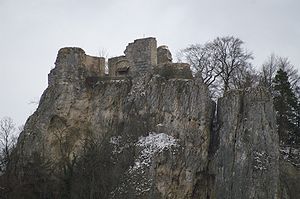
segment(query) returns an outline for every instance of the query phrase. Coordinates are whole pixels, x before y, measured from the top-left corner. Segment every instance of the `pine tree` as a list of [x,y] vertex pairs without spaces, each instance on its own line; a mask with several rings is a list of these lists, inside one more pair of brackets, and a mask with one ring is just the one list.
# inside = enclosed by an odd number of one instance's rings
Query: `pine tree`
[[273,81],[274,97],[274,104],[276,112],[277,128],[280,140],[282,144],[293,144],[295,141],[299,130],[297,122],[298,122],[298,112],[299,110],[298,105],[298,101],[291,87],[288,77],[287,73],[281,69],[279,69]]

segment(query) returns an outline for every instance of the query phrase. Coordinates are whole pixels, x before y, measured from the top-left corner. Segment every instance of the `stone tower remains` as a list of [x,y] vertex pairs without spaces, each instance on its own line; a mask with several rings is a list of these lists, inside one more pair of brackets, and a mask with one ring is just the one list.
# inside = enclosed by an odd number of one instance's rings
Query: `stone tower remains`
[[160,64],[168,63],[172,63],[172,55],[167,46],[165,45],[161,46],[160,45],[157,49],[157,62],[158,66]]
[[172,55],[167,46],[164,45],[157,48],[157,42],[155,38],[151,37],[148,38],[138,39],[131,43],[129,43],[124,52],[125,55],[121,56],[115,57],[108,59],[109,75],[111,77],[125,77],[123,76],[137,77],[141,75],[149,72],[154,71],[160,74],[169,78],[191,78],[192,76],[189,65],[181,63],[172,63]]
[[108,61],[109,72],[109,76],[115,77],[118,76],[136,76],[139,74],[151,71],[157,64],[157,42],[155,38],[149,37],[151,38],[137,39],[133,43],[129,43],[124,52],[125,56],[121,56],[110,58]]
[[129,70],[129,62],[126,57],[127,56],[117,56],[119,57],[115,57],[108,59],[109,75],[110,77],[125,76],[126,76]]

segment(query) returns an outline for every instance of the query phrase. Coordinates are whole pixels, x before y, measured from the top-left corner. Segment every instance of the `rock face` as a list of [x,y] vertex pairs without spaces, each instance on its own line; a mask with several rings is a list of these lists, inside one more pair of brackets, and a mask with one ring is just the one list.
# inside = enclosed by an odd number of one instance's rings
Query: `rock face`
[[[148,198],[154,196],[158,198],[188,198],[201,196],[206,197],[207,187],[202,185],[208,180],[204,174],[207,169],[211,123],[213,115],[214,104],[208,96],[208,89],[196,79],[176,79],[166,78],[158,74],[148,73],[141,76],[126,78],[102,78],[98,76],[85,65],[85,52],[78,48],[64,48],[59,51],[55,67],[49,75],[49,86],[43,94],[37,111],[29,118],[19,139],[18,150],[22,157],[30,157],[36,152],[41,153],[50,158],[52,162],[59,161],[59,157],[63,155],[72,161],[73,153],[80,154],[83,140],[91,134],[111,150],[106,155],[110,156],[111,174],[114,178],[107,197],[116,198]],[[61,148],[65,148],[66,145],[68,148],[61,155]],[[143,139],[148,140],[149,144],[144,145]],[[195,192],[195,185],[202,191]]]
[[[157,198],[191,198],[194,193],[194,188],[197,183],[207,181],[206,177],[198,174],[202,172],[205,172],[207,168],[208,158],[209,136],[213,106],[212,102],[207,96],[207,88],[203,85],[199,85],[195,80],[175,79],[169,81],[157,76],[148,80],[147,87],[138,92],[134,91],[134,101],[133,107],[138,112],[134,120],[142,126],[136,136],[137,140],[133,144],[136,148],[136,156],[133,162],[127,171],[119,186],[112,193],[112,198],[150,198],[155,196]],[[117,146],[123,148],[131,143],[124,143]],[[206,195],[206,187],[202,187],[202,195]],[[146,84],[143,83],[132,87],[139,87]],[[184,93],[194,93],[191,95],[181,95]],[[124,133],[116,134],[122,138]]]
[[287,199],[291,198],[292,199],[296,199],[300,198],[299,182],[300,176],[300,150],[292,147],[285,147],[281,146],[280,152],[281,152],[279,168],[280,168],[280,198]]
[[278,198],[279,178],[279,152],[278,137],[276,131],[275,114],[273,108],[273,104],[271,97],[265,89],[259,88],[243,91],[229,91],[223,98],[219,99],[217,120],[218,124],[217,138],[219,146],[212,160],[212,169],[215,174],[215,198]]
[[[64,48],[59,51],[56,62],[56,67],[49,73],[49,86],[42,95],[38,109],[28,120],[19,138],[16,152],[22,165],[27,162],[37,153],[57,164],[62,159],[68,163],[75,163],[82,156],[84,149],[83,141],[91,137],[102,145],[99,155],[103,160],[103,186],[99,184],[99,190],[94,190],[94,196],[105,198],[176,198],[180,199],[217,198],[279,198],[279,155],[278,138],[275,132],[275,117],[271,97],[264,89],[257,88],[246,91],[231,91],[218,101],[218,119],[214,120],[215,104],[209,97],[208,90],[201,79],[194,78],[186,64],[166,62],[157,64],[157,56],[170,56],[166,48],[156,50],[156,40],[152,37],[131,42],[126,49],[124,56],[116,57],[109,60],[109,77],[103,74],[104,64],[103,59],[90,57],[81,48]],[[76,193],[72,198],[81,198]],[[170,72],[163,72],[166,66]],[[139,63],[143,64],[139,71]]]

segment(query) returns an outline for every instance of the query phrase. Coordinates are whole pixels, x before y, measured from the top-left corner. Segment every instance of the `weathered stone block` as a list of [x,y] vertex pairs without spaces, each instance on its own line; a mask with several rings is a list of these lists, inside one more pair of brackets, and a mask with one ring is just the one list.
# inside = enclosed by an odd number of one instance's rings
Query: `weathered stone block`
[[193,77],[190,68],[189,64],[183,63],[164,63],[166,64],[161,64],[156,67],[155,68],[155,73],[157,73],[163,77],[167,78],[168,79],[176,78],[183,79],[192,79]]
[[129,62],[125,56],[117,56],[119,57],[115,57],[108,59],[109,76],[112,77],[123,76],[127,76],[129,72],[130,69]]
[[157,64],[171,63],[172,61],[172,55],[170,51],[167,46],[163,45],[165,46],[161,46],[157,48]]
[[93,72],[98,75],[103,76],[105,75],[105,58],[103,57],[97,57],[86,55],[86,57],[84,63],[85,66],[88,71]]

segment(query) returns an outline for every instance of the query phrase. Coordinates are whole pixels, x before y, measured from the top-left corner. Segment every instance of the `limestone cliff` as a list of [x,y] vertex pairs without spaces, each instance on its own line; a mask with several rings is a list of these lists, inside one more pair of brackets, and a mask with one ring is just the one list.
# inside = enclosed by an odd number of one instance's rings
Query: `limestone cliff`
[[279,154],[278,137],[276,133],[273,106],[271,96],[263,89],[257,88],[244,91],[231,91],[225,94],[224,98],[219,99],[218,105],[218,125],[219,147],[213,159],[214,171],[216,175],[215,184],[215,190],[216,198],[278,198],[279,176],[279,166],[278,162]]
[[[102,58],[87,56],[81,48],[64,48],[59,51],[55,67],[49,74],[49,84],[42,96],[37,110],[28,120],[19,138],[16,151],[19,167],[29,161],[37,153],[58,166],[62,159],[74,166],[83,155],[84,141],[91,137],[101,145],[98,156],[103,156],[103,183],[106,189],[93,190],[93,196],[108,198],[229,198],[280,198],[279,165],[279,149],[276,131],[274,112],[271,97],[263,88],[228,92],[218,103],[216,119],[215,117],[215,104],[209,97],[208,89],[199,78],[193,78],[187,64],[173,64],[167,47],[157,48],[155,38],[147,38],[130,43],[125,52],[125,56],[111,58],[108,65],[110,76],[104,74],[105,63]],[[77,193],[71,198],[82,198]]]

